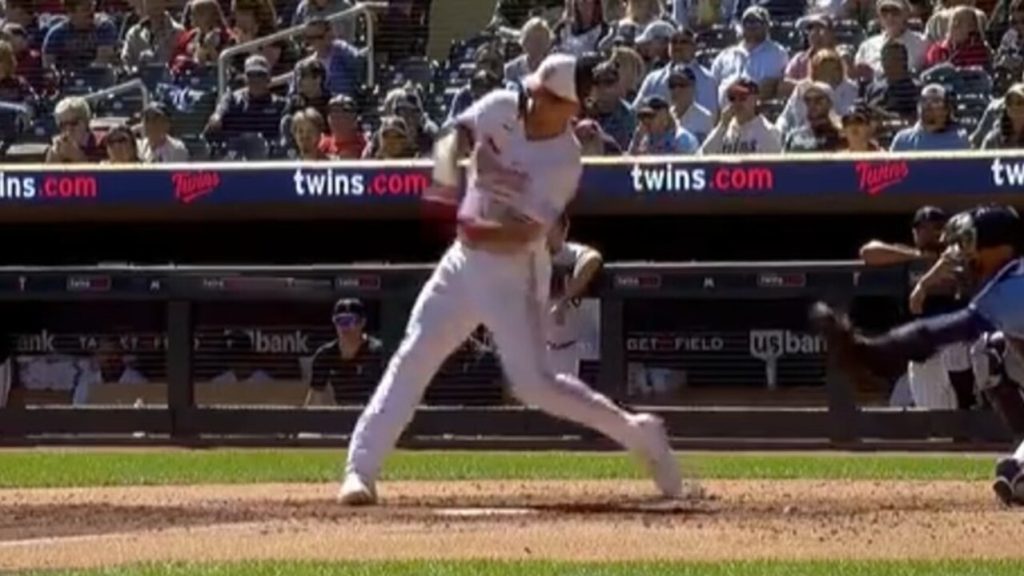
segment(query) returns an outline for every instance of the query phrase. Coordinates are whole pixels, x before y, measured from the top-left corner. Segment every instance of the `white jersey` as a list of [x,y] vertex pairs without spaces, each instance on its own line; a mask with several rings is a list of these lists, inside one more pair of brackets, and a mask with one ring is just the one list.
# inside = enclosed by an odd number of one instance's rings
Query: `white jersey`
[[491,146],[504,166],[528,173],[528,182],[521,195],[511,205],[497,202],[488,192],[479,187],[475,163],[471,163],[466,193],[459,207],[459,217],[495,221],[501,221],[510,210],[517,216],[525,216],[535,221],[549,226],[554,223],[575,195],[582,171],[580,146],[570,128],[561,136],[545,140],[527,140],[520,105],[520,94],[510,90],[496,90],[483,97],[472,105],[457,118],[457,123],[472,131],[476,146]]

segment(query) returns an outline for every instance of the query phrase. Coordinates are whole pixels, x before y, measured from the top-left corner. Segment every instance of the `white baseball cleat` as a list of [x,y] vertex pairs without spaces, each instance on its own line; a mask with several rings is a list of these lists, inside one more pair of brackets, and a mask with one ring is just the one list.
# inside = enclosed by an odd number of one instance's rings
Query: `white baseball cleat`
[[632,424],[638,433],[640,455],[647,467],[661,493],[667,498],[681,498],[683,491],[682,474],[679,464],[672,451],[664,424],[661,418],[652,414],[640,413],[632,417]]
[[376,492],[372,482],[367,481],[357,474],[353,473],[348,473],[345,478],[340,490],[338,498],[339,502],[343,505],[350,506],[370,506],[376,504],[377,500]]

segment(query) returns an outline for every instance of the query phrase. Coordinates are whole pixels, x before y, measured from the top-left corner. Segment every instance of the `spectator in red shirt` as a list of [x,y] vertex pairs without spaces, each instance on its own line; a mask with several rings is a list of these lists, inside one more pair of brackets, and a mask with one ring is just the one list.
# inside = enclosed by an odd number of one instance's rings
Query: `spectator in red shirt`
[[967,67],[976,66],[988,69],[991,64],[991,52],[981,32],[977,15],[971,7],[961,6],[954,9],[950,17],[950,25],[945,40],[931,46],[926,55],[926,63],[929,67],[948,62],[957,67]]
[[333,97],[328,106],[328,124],[331,132],[322,136],[319,145],[320,150],[329,157],[340,159],[360,159],[366,146],[366,139],[358,124],[359,118],[355,101],[347,95],[340,94]]
[[0,103],[12,104],[24,106],[27,112],[32,112],[36,103],[36,96],[32,88],[25,79],[16,73],[17,64],[13,48],[10,43],[0,40]]
[[19,24],[9,22],[4,24],[2,31],[3,39],[11,44],[17,64],[16,75],[24,77],[32,87],[37,95],[45,95],[55,91],[55,79],[42,67],[42,59],[39,50],[32,48],[28,34],[23,26]]
[[172,67],[179,72],[194,66],[216,66],[219,53],[235,41],[217,0],[194,0],[190,11],[192,28],[182,36],[174,55]]
[[330,159],[319,146],[324,130],[324,119],[314,108],[308,108],[294,114],[291,123],[291,133],[300,160],[307,161],[321,161]]

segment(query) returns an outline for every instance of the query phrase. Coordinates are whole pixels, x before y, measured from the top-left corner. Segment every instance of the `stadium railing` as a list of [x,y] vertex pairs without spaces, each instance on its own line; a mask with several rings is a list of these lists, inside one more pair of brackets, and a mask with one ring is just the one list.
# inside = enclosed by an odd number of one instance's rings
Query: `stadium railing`
[[[300,433],[324,435],[322,442],[334,443],[352,430],[359,408],[197,407],[192,373],[195,306],[203,303],[253,301],[311,301],[328,303],[341,296],[379,299],[384,339],[393,346],[400,336],[410,302],[430,271],[427,265],[323,266],[283,267],[156,267],[0,268],[0,302],[160,302],[166,318],[167,405],[136,408],[44,406],[0,409],[0,441],[12,443],[111,441],[141,435],[148,441],[272,444],[301,442]],[[950,448],[949,439],[973,445],[1008,438],[992,414],[985,411],[948,412],[858,407],[852,384],[830,369],[825,383],[827,406],[806,408],[774,407],[654,407],[666,419],[677,444],[689,446],[766,446],[874,447],[880,443]],[[908,269],[869,269],[852,262],[729,263],[725,264],[609,264],[593,291],[601,306],[601,364],[598,387],[622,400],[625,375],[623,352],[623,303],[636,299],[743,300],[823,299],[843,306],[856,297],[906,298]],[[607,445],[594,435],[527,407],[429,407],[420,409],[403,441],[407,445],[535,446],[545,444],[591,447]]]

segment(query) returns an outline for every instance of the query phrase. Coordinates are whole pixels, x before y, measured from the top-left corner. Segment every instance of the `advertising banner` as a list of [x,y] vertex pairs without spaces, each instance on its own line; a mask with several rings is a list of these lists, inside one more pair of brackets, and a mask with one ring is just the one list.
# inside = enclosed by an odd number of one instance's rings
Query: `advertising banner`
[[[711,198],[738,199],[761,197],[871,200],[876,197],[974,195],[979,197],[1024,191],[1024,155],[970,154],[942,156],[888,155],[872,158],[824,157],[811,160],[799,157],[724,159],[697,158],[599,159],[588,161],[581,181],[579,203],[592,206],[611,201],[668,199],[684,210],[689,201]],[[82,167],[6,167],[0,174],[0,205],[68,205],[95,204],[115,207],[160,209],[172,206],[302,206],[345,205],[371,207],[414,206],[430,182],[427,161],[391,162],[260,163],[250,164],[191,164],[172,166],[117,168],[106,166]]]

